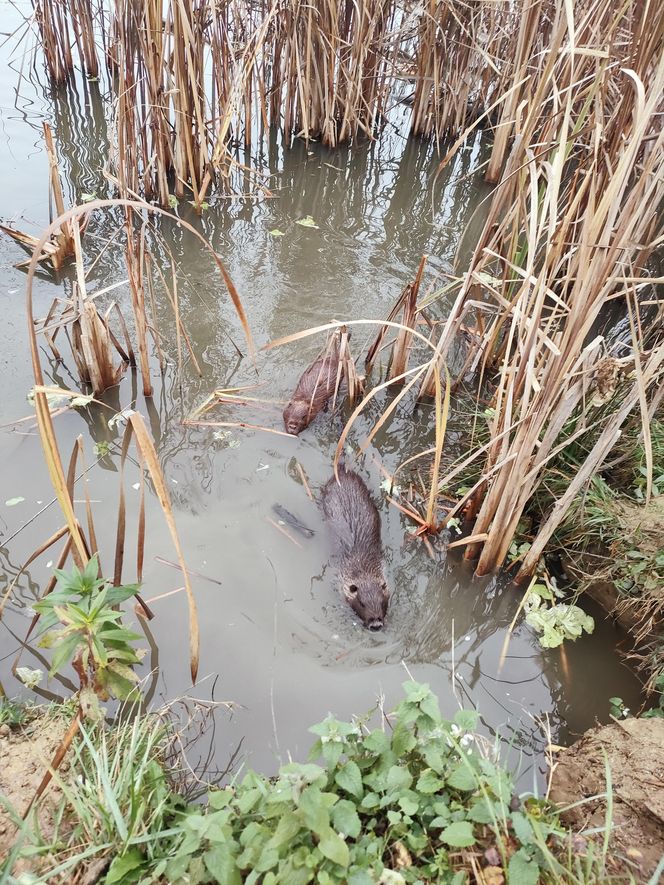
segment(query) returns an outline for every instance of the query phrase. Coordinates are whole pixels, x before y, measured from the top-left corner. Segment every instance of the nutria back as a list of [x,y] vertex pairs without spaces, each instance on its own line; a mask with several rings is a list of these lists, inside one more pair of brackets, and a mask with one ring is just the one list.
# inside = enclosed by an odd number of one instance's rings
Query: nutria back
[[323,487],[321,495],[323,512],[334,539],[338,558],[342,592],[346,600],[369,628],[376,631],[382,628],[388,605],[389,593],[384,575],[383,566],[380,517],[368,489],[359,475],[340,464],[337,480],[334,476]]
[[336,388],[339,363],[338,346],[333,354],[317,359],[306,369],[299,380],[295,390],[283,413],[285,429],[290,433],[297,435],[306,428],[321,410],[326,407]]

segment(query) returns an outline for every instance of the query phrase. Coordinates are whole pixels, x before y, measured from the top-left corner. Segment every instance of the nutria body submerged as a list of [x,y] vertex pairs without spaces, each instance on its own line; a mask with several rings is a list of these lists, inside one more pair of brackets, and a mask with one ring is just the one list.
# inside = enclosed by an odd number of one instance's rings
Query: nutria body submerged
[[355,473],[340,465],[337,479],[333,476],[322,489],[322,507],[324,515],[336,542],[342,595],[367,627],[372,630],[380,630],[383,626],[388,606],[389,594],[383,570],[380,517],[363,480]]
[[321,410],[326,407],[336,388],[339,362],[339,353],[337,348],[335,353],[318,359],[307,368],[299,380],[295,390],[283,413],[284,425],[287,432],[296,435],[306,428]]

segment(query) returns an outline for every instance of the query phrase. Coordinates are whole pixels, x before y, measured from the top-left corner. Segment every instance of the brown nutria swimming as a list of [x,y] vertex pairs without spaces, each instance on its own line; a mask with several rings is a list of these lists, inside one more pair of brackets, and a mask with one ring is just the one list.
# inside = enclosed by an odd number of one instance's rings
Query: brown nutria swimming
[[355,472],[347,470],[343,464],[339,466],[338,479],[333,476],[324,486],[321,493],[323,513],[331,528],[338,548],[339,570],[344,598],[371,631],[377,631],[383,627],[389,600],[389,593],[383,570],[380,517],[364,482]]
[[284,425],[287,432],[296,435],[306,428],[321,410],[326,407],[336,388],[339,359],[338,350],[336,353],[317,359],[305,371],[299,380],[295,390],[283,413]]

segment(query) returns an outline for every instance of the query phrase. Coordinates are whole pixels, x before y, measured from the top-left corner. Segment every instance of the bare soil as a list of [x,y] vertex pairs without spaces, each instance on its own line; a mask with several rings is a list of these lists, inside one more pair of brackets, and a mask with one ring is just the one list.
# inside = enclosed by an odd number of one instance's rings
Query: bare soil
[[[3,800],[0,804],[0,865],[5,860],[15,843],[18,831],[5,804],[9,803],[15,815],[21,816],[26,810],[67,730],[68,724],[65,719],[40,709],[35,711],[29,722],[19,728],[0,727],[0,795]],[[36,811],[42,833],[47,837],[53,835],[55,811],[62,798],[62,793],[52,781]],[[27,865],[22,865],[20,870],[15,867],[13,871],[15,875],[28,869]],[[67,770],[66,759],[61,770]]]
[[589,801],[565,811],[561,817],[575,832],[604,827],[607,817],[607,799],[593,797],[607,792],[605,757],[610,767],[613,803],[610,848],[611,853],[624,859],[624,866],[630,869],[638,882],[648,882],[664,853],[664,719],[629,719],[592,729],[573,745],[560,753],[553,775],[551,799],[563,807],[577,803],[586,797]]

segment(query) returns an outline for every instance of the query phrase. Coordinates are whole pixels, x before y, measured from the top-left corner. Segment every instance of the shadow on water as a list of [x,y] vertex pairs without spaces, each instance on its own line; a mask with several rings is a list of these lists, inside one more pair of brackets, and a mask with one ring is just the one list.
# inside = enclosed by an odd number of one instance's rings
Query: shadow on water
[[[373,636],[359,626],[337,594],[320,513],[306,495],[293,461],[298,459],[316,492],[331,473],[331,459],[343,422],[340,415],[321,416],[298,440],[234,429],[221,434],[181,422],[215,387],[259,382],[262,397],[286,400],[304,364],[321,343],[312,339],[258,355],[257,371],[235,351],[245,347],[232,307],[211,262],[191,235],[165,219],[158,227],[177,265],[180,310],[204,375],[199,379],[187,361],[179,374],[170,308],[160,302],[156,319],[169,363],[162,377],[154,360],[155,397],[146,402],[133,371],[103,397],[105,406],[69,412],[55,419],[63,454],[81,433],[90,470],[86,477],[102,542],[102,564],[109,571],[118,505],[119,429],[108,425],[111,414],[132,405],[146,415],[173,498],[179,531],[190,568],[215,580],[193,577],[201,625],[201,681],[193,689],[188,680],[186,610],[180,575],[161,560],[174,558],[153,494],[149,493],[145,597],[179,591],[154,602],[155,618],[145,629],[147,693],[154,702],[182,695],[236,702],[233,713],[219,708],[213,761],[223,769],[241,742],[237,759],[269,771],[289,754],[302,758],[310,743],[306,728],[331,710],[343,718],[370,708],[380,693],[393,705],[407,676],[430,682],[450,716],[460,703],[478,708],[487,734],[500,734],[520,760],[524,787],[540,777],[547,737],[539,719],[547,717],[554,740],[565,743],[597,719],[607,720],[610,696],[618,694],[634,705],[639,685],[615,654],[620,634],[596,611],[596,634],[561,651],[543,651],[525,624],[514,631],[502,669],[501,652],[519,595],[501,579],[478,580],[439,543],[434,560],[407,534],[410,527],[380,491],[379,459],[390,469],[427,442],[429,411],[400,409],[381,431],[359,468],[380,504],[388,575],[394,593],[385,631]],[[272,131],[251,163],[269,173],[270,198],[236,200],[217,198],[200,220],[185,201],[177,212],[199,227],[225,261],[239,291],[258,345],[330,319],[382,318],[427,252],[429,282],[438,284],[451,269],[462,234],[467,249],[480,223],[487,187],[474,172],[485,157],[479,139],[472,140],[436,179],[439,158],[430,142],[406,139],[391,127],[379,142],[332,150],[297,142],[288,149]],[[102,171],[108,149],[107,106],[97,83],[51,95],[24,80],[21,97],[31,116],[16,110],[12,85],[0,84],[2,124],[7,137],[0,147],[0,161],[10,180],[5,195],[5,217],[32,219],[37,229],[48,221],[45,156],[34,148],[41,113],[52,120],[70,199],[109,193]],[[1,430],[0,461],[5,499],[23,498],[13,509],[0,504],[0,560],[9,581],[34,548],[60,526],[35,430],[25,423]],[[22,255],[4,239],[0,243],[4,283],[0,295],[0,321],[5,345],[1,377],[4,422],[27,415],[25,396],[32,384],[24,326],[24,276],[12,266]],[[25,571],[1,623],[0,680],[11,695],[23,690],[10,671],[57,550],[53,549]],[[122,220],[118,213],[94,216],[85,240],[90,260],[97,259],[88,281],[91,292],[126,276],[121,246],[105,247]],[[315,530],[314,538],[294,544],[267,522],[278,502]],[[62,285],[45,272],[36,281],[36,306],[41,315],[72,281],[69,269]],[[59,364],[42,352],[47,383],[68,388],[78,386],[72,361]],[[22,655],[22,664],[46,668],[36,637]],[[262,423],[280,427],[279,403],[260,414]],[[139,466],[127,464],[125,486],[130,503]],[[42,692],[67,693],[69,673],[63,683],[51,679]],[[112,295],[126,306],[129,292],[121,286]],[[135,555],[128,526],[127,568]],[[370,416],[359,422],[357,439],[369,426]],[[109,453],[100,455],[94,443],[109,443]],[[156,241],[154,249],[168,263],[168,253]],[[358,350],[366,333],[358,330],[353,343]],[[310,214],[316,228],[296,224]]]

